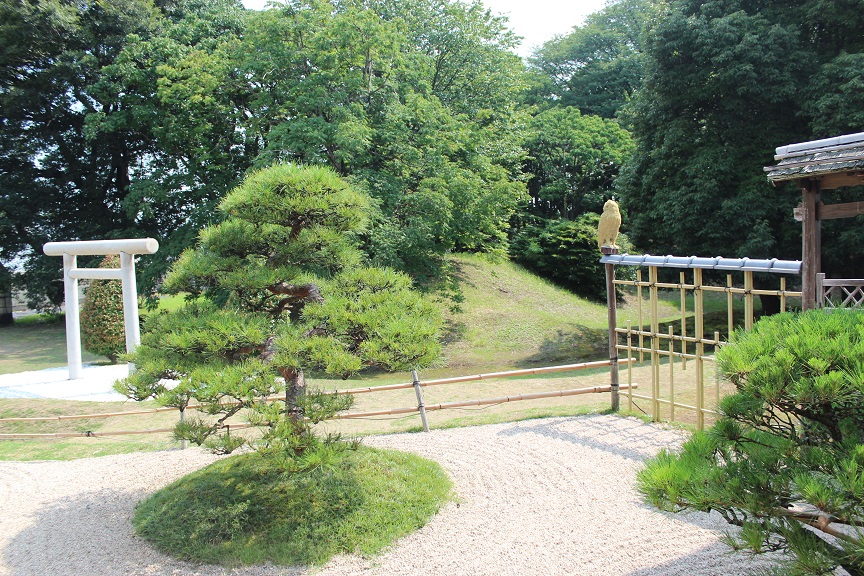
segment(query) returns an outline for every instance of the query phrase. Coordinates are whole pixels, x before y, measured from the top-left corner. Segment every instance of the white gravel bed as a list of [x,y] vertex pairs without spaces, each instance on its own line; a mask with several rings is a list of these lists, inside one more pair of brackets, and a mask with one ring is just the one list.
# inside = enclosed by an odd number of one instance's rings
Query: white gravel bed
[[136,502],[178,477],[214,461],[216,457],[196,449],[111,456],[65,462],[0,462],[0,575],[113,575],[275,575],[279,574],[362,575],[684,575],[747,574],[763,566],[761,559],[731,552],[719,540],[727,528],[720,516],[701,514],[673,515],[659,512],[644,504],[634,488],[636,472],[643,461],[663,447],[680,444],[681,433],[630,418],[588,416],[550,419],[367,438],[364,444],[413,452],[441,463],[454,479],[458,500],[448,505],[424,527],[375,558],[342,556],[317,569],[258,566],[233,569],[179,562],[156,552],[132,531],[130,519]]

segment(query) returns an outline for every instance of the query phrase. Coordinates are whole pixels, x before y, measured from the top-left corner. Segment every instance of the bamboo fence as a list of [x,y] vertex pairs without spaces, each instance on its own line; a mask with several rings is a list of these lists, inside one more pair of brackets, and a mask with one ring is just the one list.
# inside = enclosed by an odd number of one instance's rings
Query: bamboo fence
[[[679,272],[679,282],[660,282],[658,266],[649,266],[648,281],[644,281],[642,270],[637,270],[635,280],[614,280],[614,284],[635,289],[638,323],[635,329],[629,321],[624,328],[616,326],[615,331],[625,342],[616,342],[616,348],[620,354],[626,355],[627,371],[627,398],[629,410],[633,409],[635,399],[647,400],[650,404],[650,415],[654,421],[662,420],[665,411],[670,420],[676,420],[676,408],[695,412],[695,426],[700,430],[705,427],[707,416],[717,415],[716,407],[719,402],[721,383],[719,378],[706,379],[706,364],[714,363],[714,355],[706,352],[706,346],[713,350],[724,344],[719,331],[705,337],[705,293],[722,293],[726,295],[726,323],[727,335],[735,330],[735,295],[740,296],[744,301],[743,324],[744,330],[750,330],[754,324],[755,308],[754,297],[762,295],[779,297],[781,311],[787,310],[790,298],[801,298],[801,292],[788,290],[785,277],[779,277],[779,290],[755,289],[753,271],[743,271],[743,284],[736,286],[732,274],[727,274],[725,286],[709,285],[703,281],[703,269],[697,268],[691,269],[692,281],[688,283],[685,271]],[[678,291],[680,298],[680,331],[676,334],[673,324],[661,331],[658,305],[661,290]],[[689,360],[692,364],[695,380],[695,394],[687,394],[694,398],[693,403],[680,401],[681,389],[676,390],[676,374],[687,370]],[[634,393],[632,384],[634,367],[646,361],[650,363],[651,382],[648,394]],[[688,330],[688,295],[692,295],[693,330]]]

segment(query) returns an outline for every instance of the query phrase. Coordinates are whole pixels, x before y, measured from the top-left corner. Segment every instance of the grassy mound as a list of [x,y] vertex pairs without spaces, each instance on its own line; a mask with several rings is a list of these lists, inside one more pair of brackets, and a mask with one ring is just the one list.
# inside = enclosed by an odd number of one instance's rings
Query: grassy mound
[[287,473],[275,463],[256,454],[246,454],[225,459],[184,477],[154,494],[138,506],[134,519],[135,530],[164,553],[187,560],[231,565],[270,562],[281,565],[322,564],[338,553],[375,554],[398,538],[424,525],[451,496],[452,482],[437,463],[410,454],[361,447],[349,452],[332,466],[319,468],[300,473]]

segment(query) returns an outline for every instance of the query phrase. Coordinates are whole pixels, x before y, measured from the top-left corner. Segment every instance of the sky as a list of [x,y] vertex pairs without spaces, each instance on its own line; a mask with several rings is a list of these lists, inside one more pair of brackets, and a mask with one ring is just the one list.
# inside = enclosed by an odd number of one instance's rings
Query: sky
[[[510,23],[510,28],[523,37],[522,44],[517,51],[521,56],[528,56],[535,47],[539,46],[556,35],[568,33],[576,25],[580,25],[586,16],[600,10],[606,4],[606,0],[483,0],[484,4],[495,14],[508,16]],[[266,4],[266,0],[242,0],[247,8],[260,9]]]

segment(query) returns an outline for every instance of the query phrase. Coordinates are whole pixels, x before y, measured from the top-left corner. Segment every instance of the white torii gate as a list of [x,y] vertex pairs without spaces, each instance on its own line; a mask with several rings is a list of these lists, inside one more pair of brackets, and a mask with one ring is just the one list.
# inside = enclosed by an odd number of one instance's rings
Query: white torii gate
[[[92,279],[105,280],[118,279],[122,281],[126,351],[131,353],[140,343],[140,332],[136,282],[133,255],[138,254],[154,254],[159,248],[158,242],[150,237],[143,239],[128,239],[85,241],[51,242],[45,244],[42,249],[47,256],[63,256],[66,314],[67,360],[70,380],[81,379],[82,363],[80,337],[80,329],[78,283],[78,279]],[[114,255],[120,255],[120,269],[77,268],[77,256]]]

